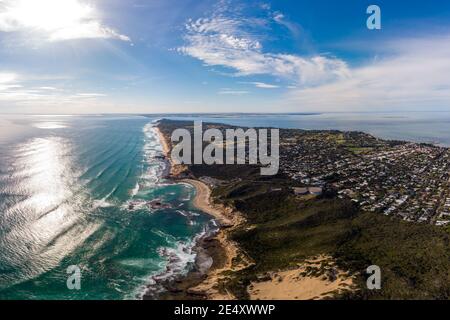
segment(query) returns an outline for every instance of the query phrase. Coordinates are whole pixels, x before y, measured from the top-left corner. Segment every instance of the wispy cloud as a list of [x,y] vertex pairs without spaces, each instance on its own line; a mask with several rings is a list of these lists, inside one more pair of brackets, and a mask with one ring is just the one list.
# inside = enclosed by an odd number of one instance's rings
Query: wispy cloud
[[273,20],[277,23],[283,26],[289,30],[296,39],[299,39],[302,35],[302,30],[300,25],[296,23],[290,21],[286,19],[286,17],[280,12],[274,12],[273,15]]
[[57,90],[57,88],[48,86],[42,86],[44,87],[39,87],[36,89],[45,90],[50,90],[54,91],[52,90]]
[[357,110],[386,111],[421,109],[448,109],[450,105],[450,35],[432,38],[398,39],[381,44],[388,53],[385,58],[379,57],[362,66],[352,69],[350,77],[312,88],[300,88],[292,91],[289,97],[290,103],[298,108],[329,111],[338,110]]
[[[87,93],[79,93],[53,86],[35,86],[35,80],[31,80],[35,76],[28,76],[12,72],[0,72],[0,108],[3,101],[10,109],[11,105],[20,106],[58,105],[75,103],[75,104],[81,101],[92,100],[106,96],[106,94],[89,92]],[[47,78],[52,78],[52,76],[47,76]]]
[[102,93],[78,93],[77,96],[80,97],[88,98],[101,97],[105,97],[106,95]]
[[277,85],[270,84],[262,82],[239,82],[243,84],[248,84],[253,85],[258,88],[265,89],[272,89],[279,88],[279,86]]
[[[182,53],[202,61],[208,66],[221,66],[233,70],[235,76],[261,75],[270,75],[291,80],[303,86],[313,86],[348,77],[349,71],[346,63],[338,58],[322,55],[318,55],[307,57],[284,53],[266,52],[263,47],[262,40],[267,30],[274,18],[260,18],[236,16],[219,12],[214,14],[210,17],[189,21],[186,25],[186,31],[184,35],[185,45],[177,49]],[[280,22],[282,17],[280,12],[274,17]]]
[[23,32],[35,34],[43,36],[50,41],[58,41],[75,39],[96,38],[110,38],[125,41],[130,41],[129,37],[119,33],[113,29],[102,24],[98,14],[94,7],[89,3],[79,0],[0,0],[0,31],[5,32]]
[[222,88],[218,93],[218,94],[223,95],[230,95],[239,96],[244,95],[249,93],[249,91],[241,90],[237,90],[226,88]]

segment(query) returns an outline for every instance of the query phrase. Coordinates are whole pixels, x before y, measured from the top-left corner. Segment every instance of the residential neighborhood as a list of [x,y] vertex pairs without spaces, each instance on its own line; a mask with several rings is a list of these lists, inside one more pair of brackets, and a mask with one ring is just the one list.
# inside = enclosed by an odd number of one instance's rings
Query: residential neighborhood
[[430,145],[397,141],[385,141],[364,133],[356,132],[322,131],[296,131],[284,130],[282,133],[280,166],[282,171],[307,188],[316,187],[331,189],[337,192],[339,198],[349,198],[359,205],[363,210],[398,216],[405,220],[445,225],[450,223],[450,152],[447,148]]

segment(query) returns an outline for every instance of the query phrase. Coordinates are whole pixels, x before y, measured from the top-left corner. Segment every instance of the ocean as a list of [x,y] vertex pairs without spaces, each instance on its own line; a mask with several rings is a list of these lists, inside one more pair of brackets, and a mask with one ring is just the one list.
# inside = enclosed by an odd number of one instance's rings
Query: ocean
[[[172,183],[163,179],[167,164],[162,158],[161,146],[153,127],[155,120],[162,117],[121,115],[62,116],[0,115],[0,299],[139,299],[148,286],[156,287],[155,279],[168,278],[187,272],[196,258],[192,248],[197,237],[214,227],[212,219],[195,208],[191,202],[196,191],[188,184]],[[367,132],[382,138],[427,142],[450,147],[450,112],[398,114],[357,113],[269,115],[256,114],[169,116],[174,119],[195,119],[251,127],[357,130]],[[67,267],[77,265],[81,271],[81,290],[68,290],[67,285]]]
[[[153,128],[152,119],[133,116],[48,117],[44,116],[22,116],[12,124],[25,127],[17,138],[0,143],[0,299],[135,299],[141,297],[146,285],[152,285],[152,277],[165,278],[186,272],[195,257],[192,248],[196,236],[205,231],[212,219],[194,208],[191,201],[195,191],[190,185],[168,183],[162,179],[166,164],[161,157],[161,146]],[[81,271],[81,290],[67,290],[67,267],[77,265]],[[151,200],[160,202],[160,206],[148,205]]]

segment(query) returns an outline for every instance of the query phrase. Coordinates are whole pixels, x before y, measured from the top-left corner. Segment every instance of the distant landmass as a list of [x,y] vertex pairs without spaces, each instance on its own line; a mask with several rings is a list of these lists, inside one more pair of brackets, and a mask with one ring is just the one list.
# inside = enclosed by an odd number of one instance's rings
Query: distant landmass
[[306,116],[311,115],[319,115],[322,113],[308,112],[294,112],[292,113],[175,113],[169,114],[165,113],[157,114],[159,113],[151,114],[142,114],[143,116],[152,117],[150,118],[159,117],[167,118],[176,117],[183,117],[187,116],[196,117],[217,117],[215,116],[229,118],[238,117],[240,118],[244,116],[247,117],[261,116],[280,115],[284,116],[295,115],[302,115]]

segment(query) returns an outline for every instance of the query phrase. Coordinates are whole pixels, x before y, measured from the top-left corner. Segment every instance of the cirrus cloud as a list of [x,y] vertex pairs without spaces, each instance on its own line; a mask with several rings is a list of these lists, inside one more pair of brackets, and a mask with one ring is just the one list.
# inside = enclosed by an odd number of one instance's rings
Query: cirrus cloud
[[345,62],[336,58],[323,55],[317,55],[305,57],[293,54],[265,52],[261,40],[264,36],[259,36],[258,28],[266,32],[271,21],[259,18],[233,17],[218,14],[208,18],[187,21],[184,37],[185,45],[178,48],[179,52],[202,61],[207,66],[221,66],[233,70],[235,76],[268,75],[292,80],[302,86],[308,87],[322,84],[349,76],[349,70]]
[[267,83],[261,82],[242,82],[240,83],[253,85],[257,88],[264,89],[271,89],[280,88],[278,87],[280,86]]
[[228,95],[239,96],[244,95],[249,93],[249,91],[241,90],[232,89],[228,88],[222,88],[218,93],[218,94],[223,95]]

